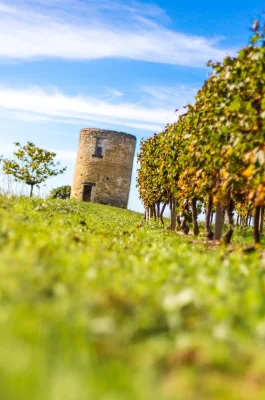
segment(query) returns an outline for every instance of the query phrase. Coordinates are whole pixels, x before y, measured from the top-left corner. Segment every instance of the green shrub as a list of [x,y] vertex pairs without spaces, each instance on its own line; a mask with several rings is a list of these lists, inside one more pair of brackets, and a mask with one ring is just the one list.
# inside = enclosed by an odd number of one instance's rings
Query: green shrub
[[63,186],[53,189],[50,194],[49,198],[54,199],[69,199],[71,194],[71,186],[69,185],[65,185],[67,186]]

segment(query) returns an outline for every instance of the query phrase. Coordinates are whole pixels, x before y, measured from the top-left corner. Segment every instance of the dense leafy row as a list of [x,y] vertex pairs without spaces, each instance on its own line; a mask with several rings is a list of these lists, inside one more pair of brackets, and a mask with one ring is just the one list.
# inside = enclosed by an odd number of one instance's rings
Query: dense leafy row
[[[186,111],[176,123],[166,126],[164,131],[142,142],[139,154],[140,167],[138,177],[138,187],[148,215],[161,216],[166,204],[170,204],[171,216],[171,229],[175,229],[176,221],[182,224],[184,232],[188,231],[186,223],[191,209],[195,235],[199,232],[197,222],[198,204],[204,205],[206,210],[206,228],[208,238],[213,238],[210,222],[214,206],[216,210],[216,224],[215,238],[220,239],[225,209],[230,227],[224,238],[226,242],[230,241],[233,231],[233,213],[235,209],[240,217],[248,218],[254,215],[254,240],[256,244],[260,241],[259,235],[263,219],[263,209],[265,194],[265,49],[263,45],[264,34],[257,21],[255,21],[250,45],[240,50],[236,57],[226,57],[222,63],[209,61],[208,65],[214,70],[197,94],[195,103],[187,106]],[[180,211],[183,217],[181,221],[176,216]]]

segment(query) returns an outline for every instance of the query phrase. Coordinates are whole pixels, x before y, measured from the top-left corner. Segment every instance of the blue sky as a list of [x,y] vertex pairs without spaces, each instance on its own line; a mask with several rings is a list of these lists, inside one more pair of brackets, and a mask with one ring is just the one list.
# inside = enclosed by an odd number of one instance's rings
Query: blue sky
[[[97,127],[123,131],[134,134],[139,140],[162,130],[165,124],[175,121],[178,116],[175,111],[191,101],[210,71],[204,66],[208,59],[221,60],[227,54],[235,54],[237,49],[247,44],[250,34],[248,29],[254,19],[260,16],[265,3],[259,1],[239,0],[215,2],[205,0],[184,2],[175,0],[139,1],[99,0],[0,0],[0,154],[11,156],[15,141],[23,143],[29,140],[39,146],[56,151],[61,164],[68,167],[66,174],[46,182],[48,188],[71,183],[80,128]],[[135,186],[137,169],[135,164],[129,207],[140,211],[141,206]]]

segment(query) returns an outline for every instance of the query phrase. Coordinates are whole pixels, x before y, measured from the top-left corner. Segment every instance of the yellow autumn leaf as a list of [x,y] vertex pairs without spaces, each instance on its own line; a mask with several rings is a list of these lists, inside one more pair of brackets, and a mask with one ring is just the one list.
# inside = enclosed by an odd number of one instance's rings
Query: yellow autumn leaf
[[233,148],[231,147],[227,150],[226,155],[229,156],[232,154],[233,150]]
[[253,189],[248,195],[248,199],[251,200],[253,199],[255,195],[255,191]]
[[263,203],[264,199],[264,193],[262,192],[260,193],[259,193],[258,197],[258,201]]
[[252,163],[248,168],[243,171],[242,176],[243,176],[247,178],[251,176],[254,170],[254,166]]
[[263,185],[261,184],[259,184],[257,188],[257,192],[259,192],[263,191]]

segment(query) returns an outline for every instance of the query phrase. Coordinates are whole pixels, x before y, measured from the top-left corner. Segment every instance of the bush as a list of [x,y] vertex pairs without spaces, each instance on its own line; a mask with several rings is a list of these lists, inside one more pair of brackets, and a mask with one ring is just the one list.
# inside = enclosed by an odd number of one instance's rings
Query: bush
[[53,189],[50,194],[49,198],[54,199],[69,199],[71,194],[71,186],[69,185],[65,185],[67,186],[63,186]]

